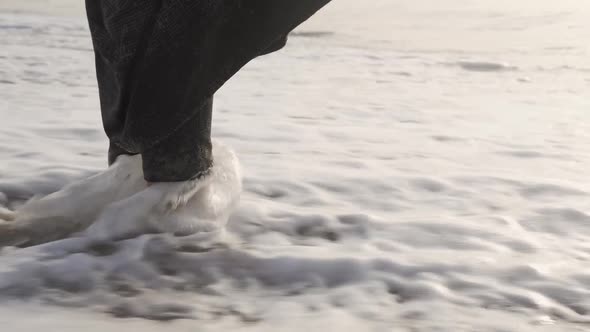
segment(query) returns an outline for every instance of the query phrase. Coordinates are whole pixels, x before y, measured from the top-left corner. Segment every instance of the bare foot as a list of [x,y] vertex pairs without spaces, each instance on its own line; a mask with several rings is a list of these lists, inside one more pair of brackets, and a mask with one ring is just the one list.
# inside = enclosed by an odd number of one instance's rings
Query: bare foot
[[242,187],[239,162],[233,151],[221,144],[214,144],[213,153],[215,163],[208,174],[198,179],[183,182],[163,183],[153,183],[145,189],[127,198],[109,205],[94,224],[89,227],[85,234],[99,240],[119,239],[151,232],[163,232],[186,235],[201,232],[214,232],[223,228],[232,210],[237,204]]

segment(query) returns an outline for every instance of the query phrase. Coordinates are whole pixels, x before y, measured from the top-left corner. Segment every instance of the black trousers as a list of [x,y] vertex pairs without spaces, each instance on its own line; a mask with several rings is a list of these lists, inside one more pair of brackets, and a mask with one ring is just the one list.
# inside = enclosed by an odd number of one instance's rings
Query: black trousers
[[93,42],[103,125],[110,142],[109,159],[111,164],[119,154],[142,154],[145,179],[153,182],[185,181],[206,172],[212,164],[211,130],[213,95],[220,87],[247,63],[258,56],[278,50],[284,46],[287,34],[331,0],[86,0],[87,15]]

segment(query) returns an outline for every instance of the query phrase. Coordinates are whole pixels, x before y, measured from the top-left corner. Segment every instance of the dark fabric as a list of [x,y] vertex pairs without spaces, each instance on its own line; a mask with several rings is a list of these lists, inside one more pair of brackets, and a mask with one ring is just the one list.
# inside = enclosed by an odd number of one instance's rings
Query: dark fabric
[[153,182],[158,182],[163,181],[167,182],[182,181],[193,178],[198,177],[206,172],[212,165],[211,122],[211,118],[213,106],[213,98],[209,98],[186,123],[166,137],[142,152],[144,178],[148,181]]
[[[148,149],[142,152],[143,169],[144,177],[148,182],[168,182],[183,181],[198,177],[206,172],[212,165],[211,120],[213,105],[213,97],[202,106],[200,110],[181,127]],[[113,164],[120,155],[134,155],[138,153],[132,153],[111,142],[108,155],[109,165]]]
[[[209,128],[211,119],[210,110],[207,106],[215,92],[242,67],[255,57],[275,51],[284,47],[288,33],[331,0],[86,0],[87,13],[95,52],[95,57],[103,124],[112,146],[128,153],[145,153],[167,138],[173,138],[174,133],[182,127]],[[186,142],[210,145],[210,138],[205,139],[198,133],[199,139],[186,139]],[[199,155],[210,157],[210,151]],[[206,126],[199,121],[209,121]]]
[[139,153],[132,153],[123,149],[111,141],[110,143],[109,141],[108,158],[108,162],[109,166],[113,164],[120,155],[135,155]]

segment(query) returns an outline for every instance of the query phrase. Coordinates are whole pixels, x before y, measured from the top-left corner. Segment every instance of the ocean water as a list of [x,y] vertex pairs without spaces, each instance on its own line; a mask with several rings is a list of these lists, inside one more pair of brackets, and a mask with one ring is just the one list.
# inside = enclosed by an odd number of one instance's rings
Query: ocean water
[[[234,149],[241,162],[244,186],[240,203],[229,219],[226,238],[214,241],[151,234],[119,241],[104,247],[91,247],[80,237],[22,250],[6,249],[0,252],[0,325],[8,331],[130,330],[159,331],[302,331],[584,331],[590,329],[590,134],[590,5],[584,1],[400,0],[336,0],[294,33],[286,50],[252,62],[217,94],[213,136]],[[70,0],[0,0],[0,206],[12,210],[31,197],[46,195],[105,168],[107,142],[101,127],[90,40],[81,4]]]

